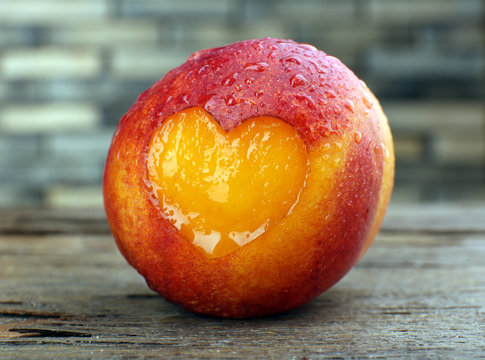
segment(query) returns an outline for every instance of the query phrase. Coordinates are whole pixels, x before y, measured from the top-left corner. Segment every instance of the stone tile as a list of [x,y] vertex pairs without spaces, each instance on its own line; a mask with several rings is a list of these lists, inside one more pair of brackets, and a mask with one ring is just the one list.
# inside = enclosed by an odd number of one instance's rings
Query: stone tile
[[10,167],[5,171],[0,172],[0,184],[14,184],[17,186],[21,186],[26,189],[43,189],[55,184],[72,184],[76,185],[101,183],[103,171],[103,165],[95,163],[84,164],[80,162],[66,161],[56,161],[42,157],[40,159],[28,164],[16,164]]
[[469,133],[475,133],[484,134],[483,123],[485,116],[485,109],[482,102],[442,102],[404,101],[402,102],[383,102],[382,106],[389,120],[393,130],[399,132],[407,132],[422,133],[426,132],[434,134],[439,133],[453,133],[457,131],[465,131]]
[[268,37],[290,38],[291,34],[286,25],[277,19],[271,18],[257,18],[248,23],[240,23],[229,26],[224,22],[194,21],[184,29],[184,45],[192,52],[202,49],[221,46],[240,40]]
[[8,99],[9,95],[9,91],[8,91],[6,82],[5,82],[0,79],[0,103],[1,105],[2,101],[6,101]]
[[285,0],[283,1],[276,1],[270,10],[272,15],[280,18],[285,19],[285,23],[302,23],[325,20],[328,23],[340,23],[352,20],[355,18],[355,2],[350,0],[342,0],[338,1],[326,0],[322,0],[317,2],[305,0],[301,1],[293,1]]
[[37,0],[2,0],[0,3],[0,23],[7,24],[45,24],[68,23],[78,22],[81,23],[94,18],[105,18],[108,14],[108,0],[43,0],[40,2]]
[[11,49],[0,54],[0,75],[6,79],[12,80],[25,79],[40,80],[54,78],[74,78],[76,79],[89,78],[96,76],[100,73],[102,64],[99,52],[94,50],[86,49],[68,49],[56,47],[44,47],[38,48]]
[[76,186],[56,185],[58,186],[53,186],[47,189],[45,193],[45,204],[50,207],[63,208],[103,208],[103,201],[102,188],[100,185],[96,186]]
[[41,206],[43,203],[43,198],[39,191],[21,186],[13,184],[6,184],[0,182],[0,208],[15,208],[33,206]]
[[132,79],[148,78],[153,79],[153,83],[164,76],[166,72],[186,61],[191,52],[189,51],[181,53],[179,50],[172,50],[168,49],[164,51],[154,48],[145,47],[141,48],[126,48],[113,51],[111,62],[111,70],[114,76],[123,79],[134,78]]
[[475,21],[480,21],[480,15],[483,11],[485,6],[481,0],[421,0],[417,1],[401,0],[368,0],[368,12],[370,20],[381,23],[397,25],[402,24],[408,24],[431,23],[433,22],[442,23],[446,21],[454,21],[461,20],[466,22]]
[[50,133],[72,131],[83,131],[95,129],[101,120],[99,109],[88,103],[50,103],[36,105],[24,104],[8,105],[0,109],[0,129],[2,133],[17,134],[27,134]]
[[462,47],[475,48],[483,48],[485,41],[485,30],[477,26],[470,26],[470,24],[462,24],[464,25],[453,27],[449,27],[444,33],[442,37],[444,42],[448,44],[458,44]]
[[50,42],[56,45],[69,46],[91,46],[107,48],[120,47],[131,45],[144,44],[148,46],[158,47],[158,43],[163,36],[163,32],[160,30],[161,26],[156,21],[138,20],[115,20],[91,21],[93,20],[81,23],[65,24],[55,27],[51,27],[47,32],[47,37]]
[[399,79],[403,82],[416,79],[420,80],[424,79],[428,80],[433,79],[446,78],[452,80],[472,80],[480,77],[485,63],[485,55],[477,49],[469,51],[457,51],[451,52],[430,47],[408,48],[393,48],[377,47],[368,50],[365,55],[369,76],[376,76],[384,78],[388,81]]
[[366,51],[371,46],[382,41],[385,37],[384,33],[379,29],[374,27],[368,27],[363,29],[359,26],[355,24],[348,25],[346,24],[340,24],[340,26],[334,26],[316,27],[313,31],[318,32],[314,35],[320,37],[320,42],[324,48],[324,52],[333,53],[341,52],[354,53],[360,51]]
[[16,47],[22,44],[26,45],[31,43],[33,36],[31,27],[13,26],[8,26],[1,22],[0,23],[0,49],[12,47]]
[[63,134],[57,133],[46,136],[43,140],[43,154],[47,159],[51,159],[56,162],[68,162],[88,164],[104,164],[115,129],[114,127],[107,129],[106,128],[88,132]]
[[394,136],[394,141],[395,155],[398,162],[405,161],[422,162],[425,155],[426,149],[426,145],[423,137],[419,136],[405,135],[399,133]]
[[155,17],[168,19],[177,16],[179,20],[181,16],[197,18],[201,16],[215,18],[222,15],[227,15],[234,3],[232,0],[208,0],[204,1],[192,0],[179,0],[175,1],[165,0],[139,0],[135,1],[127,0],[121,0],[120,8],[122,16],[134,16],[138,17],[142,16],[151,18]]
[[19,164],[27,166],[32,163],[36,162],[40,156],[41,150],[40,142],[38,136],[32,135],[25,135],[17,136],[7,135],[2,132],[0,134],[0,171],[5,172],[11,167]]
[[433,153],[435,161],[440,164],[455,164],[459,163],[464,164],[476,164],[478,167],[481,164],[485,164],[485,137],[484,132],[466,132],[462,131],[446,134],[442,134],[434,139],[433,144]]

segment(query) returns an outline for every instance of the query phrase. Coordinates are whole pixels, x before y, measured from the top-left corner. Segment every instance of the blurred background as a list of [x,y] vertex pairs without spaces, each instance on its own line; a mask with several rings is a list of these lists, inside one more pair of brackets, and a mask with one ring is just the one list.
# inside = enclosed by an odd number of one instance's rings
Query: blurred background
[[249,38],[280,37],[311,44],[340,59],[368,84],[380,100],[389,119],[394,135],[397,160],[396,184],[392,202],[477,202],[485,199],[485,1],[478,0],[203,0],[0,0],[0,207],[48,206],[53,207],[102,207],[101,182],[105,158],[116,124],[140,93],[195,51]]

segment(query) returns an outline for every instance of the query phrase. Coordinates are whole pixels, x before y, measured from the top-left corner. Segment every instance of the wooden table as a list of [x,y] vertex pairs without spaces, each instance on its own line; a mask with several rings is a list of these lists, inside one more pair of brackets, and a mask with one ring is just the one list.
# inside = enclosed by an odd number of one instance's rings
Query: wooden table
[[54,210],[36,209],[0,211],[0,358],[52,359],[61,358],[244,358],[308,359],[323,358],[449,358],[466,359],[485,358],[485,206],[433,205],[392,205],[378,239],[364,258],[341,282],[306,306],[280,316],[249,320],[223,320],[196,316],[166,302],[149,290],[140,276],[125,261],[117,250],[108,229],[102,210]]

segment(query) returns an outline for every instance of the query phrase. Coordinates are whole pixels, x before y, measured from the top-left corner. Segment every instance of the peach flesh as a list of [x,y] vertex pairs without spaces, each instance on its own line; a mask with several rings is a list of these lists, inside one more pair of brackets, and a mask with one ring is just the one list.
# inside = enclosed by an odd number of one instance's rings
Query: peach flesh
[[191,242],[202,249],[207,256],[213,258],[223,256],[254,240],[290,213],[297,201],[305,182],[308,168],[308,156],[304,142],[293,127],[275,117],[261,117],[247,120],[227,134],[203,108],[190,108],[182,111],[168,118],[154,133],[150,142],[147,164],[148,174],[156,201],[164,214],[179,231]]

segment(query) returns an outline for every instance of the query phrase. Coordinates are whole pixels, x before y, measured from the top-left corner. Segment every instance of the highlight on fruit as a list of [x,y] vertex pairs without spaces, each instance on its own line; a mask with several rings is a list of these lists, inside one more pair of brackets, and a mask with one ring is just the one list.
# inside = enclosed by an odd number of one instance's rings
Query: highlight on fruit
[[196,313],[218,317],[237,318],[265,316],[284,312],[305,304],[338,282],[363,256],[378,232],[391,197],[394,177],[394,154],[392,138],[387,119],[378,101],[363,81],[337,59],[307,44],[299,44],[289,40],[267,38],[237,42],[221,47],[196,52],[184,63],[169,72],[141,95],[122,118],[113,137],[106,163],[103,182],[104,202],[110,229],[123,256],[145,279],[149,287],[166,299]]

